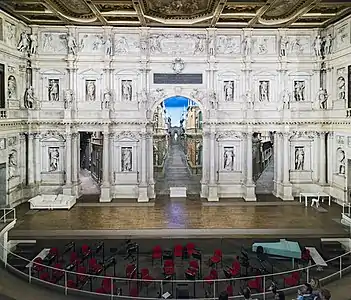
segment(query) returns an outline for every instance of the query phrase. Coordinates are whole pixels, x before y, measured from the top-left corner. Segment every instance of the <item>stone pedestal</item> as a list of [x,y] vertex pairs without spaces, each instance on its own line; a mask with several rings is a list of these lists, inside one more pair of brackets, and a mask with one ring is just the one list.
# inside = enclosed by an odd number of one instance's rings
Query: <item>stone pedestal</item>
[[246,192],[245,190],[244,200],[247,201],[257,201],[255,191],[255,185],[253,184],[248,184],[245,186]]
[[287,184],[282,184],[283,194],[279,197],[284,201],[290,201],[294,200],[293,196],[292,195],[292,184],[290,183],[285,183]]
[[139,186],[139,193],[138,200],[136,201],[141,202],[149,202],[148,191],[148,190],[147,186]]
[[147,189],[149,199],[154,199],[156,198],[155,191],[155,184],[153,183],[149,183],[148,190]]
[[70,109],[65,109],[64,112],[64,119],[71,119],[72,118],[72,114]]
[[62,190],[63,195],[73,195],[72,190],[72,185],[65,185],[63,188],[63,192]]
[[102,186],[101,189],[101,193],[100,197],[99,202],[111,202],[110,188],[109,186]]
[[209,202],[218,202],[219,200],[218,193],[218,189],[217,185],[209,185],[208,188],[209,192],[208,190],[208,197],[207,197]]

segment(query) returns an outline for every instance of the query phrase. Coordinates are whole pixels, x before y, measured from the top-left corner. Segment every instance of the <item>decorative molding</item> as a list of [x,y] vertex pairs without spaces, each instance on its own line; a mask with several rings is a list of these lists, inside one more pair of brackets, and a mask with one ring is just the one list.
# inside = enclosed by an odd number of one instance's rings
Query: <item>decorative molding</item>
[[128,138],[132,139],[137,140],[140,138],[140,133],[138,133],[130,131],[121,131],[123,132],[116,133],[116,138],[119,140],[123,138]]
[[231,138],[234,139],[240,139],[240,141],[243,137],[242,133],[234,131],[223,131],[225,132],[220,132],[216,133],[216,139],[218,140]]

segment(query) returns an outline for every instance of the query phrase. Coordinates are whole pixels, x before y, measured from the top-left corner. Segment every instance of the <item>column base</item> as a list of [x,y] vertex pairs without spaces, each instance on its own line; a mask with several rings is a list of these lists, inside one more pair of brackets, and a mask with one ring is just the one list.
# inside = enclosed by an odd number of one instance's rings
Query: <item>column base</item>
[[70,195],[71,197],[72,193],[72,185],[66,185],[64,186],[62,191],[63,195]]
[[246,189],[244,197],[244,200],[248,202],[252,202],[257,201],[256,195],[255,192],[255,184],[246,184],[245,187]]
[[80,197],[79,192],[79,183],[77,182],[73,182],[72,187],[72,194],[77,198],[79,198]]
[[140,187],[139,185],[139,195],[137,201],[138,202],[149,202],[148,191],[148,187],[146,186]]
[[208,190],[208,186],[207,184],[203,184],[202,182],[201,186],[201,190],[200,195],[201,198],[208,198],[208,193],[209,195]]
[[216,185],[209,185],[208,188],[208,196],[207,198],[208,202],[217,202],[219,201],[218,192],[218,186]]
[[284,201],[293,201],[294,199],[294,197],[292,195],[292,184],[290,183],[283,183],[282,186],[282,194],[280,198]]
[[155,191],[155,184],[153,183],[149,183],[148,189],[147,193],[148,191],[148,195],[149,199],[154,199],[156,198]]
[[110,202],[112,201],[110,191],[110,187],[108,186],[101,186],[101,192],[99,202]]

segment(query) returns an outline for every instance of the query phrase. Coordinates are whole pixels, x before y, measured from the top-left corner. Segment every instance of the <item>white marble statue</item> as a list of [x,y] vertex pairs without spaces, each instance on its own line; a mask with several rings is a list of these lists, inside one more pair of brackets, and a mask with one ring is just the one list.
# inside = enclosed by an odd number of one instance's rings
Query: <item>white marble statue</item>
[[15,77],[12,75],[10,75],[8,79],[8,98],[11,99],[16,99],[17,97],[17,85]]
[[116,42],[115,51],[118,54],[125,54],[129,52],[129,46],[126,38],[124,37],[122,37]]
[[302,147],[297,147],[295,150],[295,170],[299,170],[300,171],[304,170],[304,159],[305,155],[304,150]]
[[65,109],[70,109],[72,105],[73,101],[73,91],[71,89],[67,89],[65,92],[65,100],[64,98]]
[[111,98],[111,92],[107,90],[104,93],[102,107],[102,109],[108,109],[110,108]]
[[110,56],[113,55],[113,49],[112,40],[110,36],[108,36],[105,41],[104,44],[105,50],[105,54],[106,56]]
[[35,55],[37,53],[38,41],[38,36],[36,34],[32,34],[29,36],[30,42],[30,53],[31,55]]
[[345,100],[345,83],[346,85],[345,78],[341,76],[337,79],[338,96],[338,100]]
[[49,89],[48,87],[49,93],[49,101],[59,101],[59,85],[57,81],[55,80],[50,80]]
[[233,101],[234,99],[234,82],[232,81],[226,81],[224,86],[225,100],[226,101]]
[[291,94],[290,93],[288,90],[289,89],[284,89],[283,93],[282,94],[282,105],[283,109],[290,109]]
[[322,40],[320,36],[321,35],[317,35],[314,41],[314,50],[315,54],[317,57],[321,57],[322,55]]
[[208,99],[211,109],[216,109],[218,104],[218,101],[217,96],[215,92],[211,91],[208,95]]
[[229,171],[233,171],[234,165],[234,150],[232,149],[225,149],[224,154],[224,170]]
[[295,101],[299,102],[300,101],[304,101],[305,99],[305,82],[303,81],[295,81],[294,84],[294,97]]
[[9,178],[15,177],[17,173],[17,152],[16,150],[12,150],[9,155],[8,160],[8,166]]
[[122,80],[122,99],[125,101],[132,101],[132,84],[130,80]]
[[254,107],[254,96],[251,90],[250,90],[246,91],[246,92],[244,96],[244,98],[247,104],[248,109],[253,109]]
[[261,81],[259,87],[259,100],[262,102],[269,101],[269,82],[265,81]]
[[76,40],[72,34],[68,33],[67,36],[67,44],[68,54],[71,54],[76,55],[77,48],[77,44]]
[[280,40],[280,55],[281,57],[285,57],[287,55],[287,51],[289,43],[288,39],[286,38],[288,37],[282,36]]
[[324,55],[330,55],[332,52],[332,46],[333,38],[331,34],[328,34],[328,35],[324,37],[324,42],[323,49],[324,49],[323,51]]
[[121,156],[122,156],[121,160],[122,172],[128,172],[132,171],[132,148],[128,147],[122,147],[122,151]]
[[59,161],[59,157],[60,157],[58,148],[49,148],[49,171],[51,172],[58,171]]
[[244,39],[243,44],[243,48],[244,56],[250,56],[252,52],[252,38],[250,36],[246,36]]
[[32,86],[31,86],[26,89],[24,97],[24,106],[29,109],[35,108],[34,107],[34,101],[35,103],[34,95],[34,91]]
[[337,151],[338,170],[338,174],[341,175],[345,175],[345,151],[339,148]]
[[93,81],[87,81],[87,88],[86,86],[87,92],[87,100],[90,101],[95,101],[96,99],[96,89],[95,82]]
[[174,141],[177,142],[178,136],[177,132],[175,132],[174,135]]
[[215,41],[214,37],[212,37],[209,39],[208,46],[208,51],[210,56],[214,56],[215,54]]
[[17,47],[17,50],[21,52],[25,52],[29,50],[30,41],[27,33],[26,32],[22,32],[20,36],[20,40]]
[[320,109],[324,109],[323,110],[327,109],[327,103],[328,97],[329,97],[327,92],[326,89],[322,88],[321,87],[317,93],[317,100],[319,103]]

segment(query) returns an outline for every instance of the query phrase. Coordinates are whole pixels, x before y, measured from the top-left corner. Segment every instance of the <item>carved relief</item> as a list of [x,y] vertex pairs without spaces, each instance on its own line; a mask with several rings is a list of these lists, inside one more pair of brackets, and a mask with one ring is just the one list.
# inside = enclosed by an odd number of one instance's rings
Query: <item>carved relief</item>
[[302,146],[297,146],[299,147],[295,147],[295,170],[299,171],[303,171],[304,170],[305,154],[304,147]]
[[246,56],[250,56],[252,54],[252,50],[253,42],[252,37],[248,36],[245,36],[244,40],[243,41],[243,55]]
[[339,175],[345,175],[345,165],[346,161],[345,156],[345,151],[343,149],[339,148],[337,150],[337,171]]
[[337,86],[338,96],[338,100],[346,100],[345,95],[345,88],[346,82],[344,77],[343,76],[339,76],[337,80]]
[[234,160],[235,158],[234,147],[224,147],[223,154],[223,169],[226,171],[233,171],[234,169]]
[[104,109],[109,109],[112,101],[112,95],[111,91],[107,90],[104,92],[103,99],[103,100],[101,104],[101,108]]
[[225,101],[234,101],[234,81],[224,81],[224,91]]
[[333,41],[334,40],[331,34],[326,35],[323,39],[323,54],[324,56],[329,55],[332,53],[332,49]]
[[343,145],[345,141],[344,142],[344,137],[342,136],[336,136],[337,145],[338,144],[342,144]]
[[41,51],[42,53],[53,54],[66,54],[67,50],[67,46],[66,35],[65,33],[58,33],[42,32],[41,35]]
[[263,102],[270,101],[270,82],[265,80],[263,81],[259,81],[259,101]]
[[348,24],[343,24],[343,25],[337,28],[336,27],[335,43],[336,41],[335,48],[338,50],[342,49],[348,46],[349,44],[350,37],[349,36],[349,28]]
[[59,83],[59,79],[49,79],[48,86],[48,97],[49,101],[59,101],[60,88]]
[[14,100],[12,99],[17,99],[17,87],[16,78],[12,75],[11,74],[8,78],[8,89],[7,91],[8,95],[8,99]]
[[59,170],[59,161],[60,157],[59,148],[57,147],[49,147],[48,149],[49,167],[49,172],[54,172]]
[[5,22],[5,41],[7,44],[8,45],[12,47],[16,47],[16,42],[17,44],[16,38],[17,32],[16,25],[13,24],[8,22]]
[[320,109],[324,109],[323,110],[327,109],[327,100],[329,96],[326,89],[320,88],[318,92],[317,93],[316,97],[318,102],[319,102]]
[[15,136],[11,136],[13,137],[9,137],[7,141],[9,147],[14,147],[17,143],[17,137]]
[[69,89],[68,88],[65,92],[64,101],[64,105],[65,109],[69,109],[73,106],[72,105],[74,98],[73,90]]
[[30,46],[30,54],[33,55],[37,54],[38,42],[38,36],[35,34],[31,34],[30,36],[29,34]]
[[0,150],[5,150],[6,148],[6,139],[4,138],[0,138]]
[[254,53],[258,55],[271,54],[276,53],[276,47],[275,49],[276,41],[276,37],[274,36],[259,36],[253,38],[254,49]]
[[219,35],[218,37],[217,35],[216,46],[217,54],[221,54],[225,55],[232,54],[239,54],[240,52],[241,37],[239,36],[233,36]]
[[77,50],[78,46],[75,38],[71,33],[67,33],[66,37],[67,45],[68,54],[76,55],[77,54]]
[[26,32],[22,32],[20,35],[20,39],[17,46],[17,50],[21,52],[27,52],[29,50],[30,42],[28,34]]
[[291,95],[291,94],[288,89],[284,89],[284,91],[282,93],[282,109],[290,109]]
[[132,170],[132,147],[121,147],[121,171],[124,172],[131,172]]
[[279,46],[280,55],[281,57],[285,57],[287,54],[287,53],[289,46],[289,41],[287,37],[286,36],[282,36],[280,39],[280,48]]
[[175,73],[178,74],[182,72],[184,68],[184,62],[181,58],[177,58],[173,60],[172,64],[172,68]]
[[201,102],[204,98],[205,97],[205,93],[202,91],[198,89],[192,89],[194,90],[190,93],[190,97],[193,99]]
[[95,101],[96,99],[96,80],[87,80],[85,81],[86,91],[86,101]]
[[317,35],[315,39],[313,44],[314,52],[315,56],[320,57],[322,57],[322,40],[320,35]]
[[295,80],[294,83],[294,100],[298,102],[300,101],[304,101],[306,100],[305,95],[306,84],[304,80]]
[[9,179],[14,177],[17,176],[17,151],[15,150],[11,150],[8,157],[8,167]]
[[25,108],[32,109],[34,108],[35,100],[34,95],[34,91],[32,86],[31,86],[27,88],[24,95],[24,104]]
[[108,56],[114,55],[113,54],[113,45],[111,36],[107,36],[104,42],[103,41],[105,55]]
[[293,55],[299,55],[310,54],[310,44],[311,46],[310,37],[308,36],[298,36],[294,37],[290,36],[289,39],[290,49],[290,53]]
[[4,19],[0,18],[0,41],[3,41],[4,39],[3,33],[4,31],[3,24],[3,20]]
[[121,92],[122,100],[125,101],[132,101],[132,91],[133,93],[132,86],[132,80],[122,80],[121,83]]
[[137,35],[130,35],[126,36],[121,34],[115,34],[115,45],[114,49],[115,51],[115,55],[123,55],[134,54],[138,54],[140,49],[140,45],[139,36]]
[[78,38],[79,42],[78,48],[81,53],[98,54],[102,54],[104,49],[104,43],[103,36],[98,34],[93,34],[81,33]]

